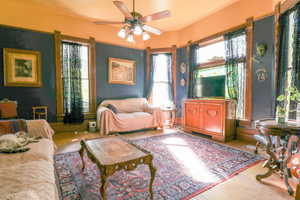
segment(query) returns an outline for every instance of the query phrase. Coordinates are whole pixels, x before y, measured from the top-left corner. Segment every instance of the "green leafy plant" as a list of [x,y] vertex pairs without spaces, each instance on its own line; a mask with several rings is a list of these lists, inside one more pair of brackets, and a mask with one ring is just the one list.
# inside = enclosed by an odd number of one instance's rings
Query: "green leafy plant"
[[[300,91],[295,87],[290,87],[285,90],[289,95],[282,95],[278,96],[276,100],[277,100],[278,104],[277,109],[278,114],[284,116],[287,110],[286,106],[286,102],[288,101],[296,103],[300,103]],[[297,110],[289,110],[289,112],[294,112]]]

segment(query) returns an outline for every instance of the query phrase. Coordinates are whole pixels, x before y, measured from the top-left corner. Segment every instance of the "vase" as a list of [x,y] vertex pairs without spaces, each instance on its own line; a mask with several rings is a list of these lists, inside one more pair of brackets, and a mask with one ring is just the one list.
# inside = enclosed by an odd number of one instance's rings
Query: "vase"
[[280,109],[277,108],[276,113],[276,123],[280,124],[284,124],[286,121],[286,114],[284,112],[280,112]]

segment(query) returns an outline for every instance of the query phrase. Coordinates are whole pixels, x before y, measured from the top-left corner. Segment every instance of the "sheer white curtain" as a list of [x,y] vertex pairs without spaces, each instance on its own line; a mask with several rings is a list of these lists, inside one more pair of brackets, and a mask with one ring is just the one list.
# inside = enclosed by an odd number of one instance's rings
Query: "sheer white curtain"
[[172,56],[169,54],[157,54],[152,57],[153,58],[152,63],[153,61],[153,76],[154,82],[153,80],[152,99],[152,104],[155,106],[163,108],[169,108],[173,106],[173,102],[172,83],[172,61],[171,63]]

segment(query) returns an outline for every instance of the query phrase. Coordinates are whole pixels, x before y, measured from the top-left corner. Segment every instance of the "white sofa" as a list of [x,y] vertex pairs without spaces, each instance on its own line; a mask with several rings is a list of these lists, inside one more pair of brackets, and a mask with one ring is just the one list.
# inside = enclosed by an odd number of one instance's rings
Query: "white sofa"
[[48,200],[58,200],[59,198],[55,178],[54,165],[54,161],[53,159],[55,146],[52,140],[52,136],[54,132],[47,122],[43,120],[32,120],[30,121],[26,121],[28,129],[29,135],[36,136],[42,136],[42,139],[37,143],[33,143],[29,144],[30,150],[26,152],[22,153],[8,154],[0,153],[0,200]]
[[[106,135],[110,133],[117,132],[124,132],[142,129],[162,127],[162,113],[160,108],[155,108],[151,106],[145,98],[127,98],[129,99],[115,100],[106,100],[101,103],[97,109],[97,126],[100,131],[100,135]],[[115,113],[106,107],[110,104],[113,105],[117,110],[119,112]]]

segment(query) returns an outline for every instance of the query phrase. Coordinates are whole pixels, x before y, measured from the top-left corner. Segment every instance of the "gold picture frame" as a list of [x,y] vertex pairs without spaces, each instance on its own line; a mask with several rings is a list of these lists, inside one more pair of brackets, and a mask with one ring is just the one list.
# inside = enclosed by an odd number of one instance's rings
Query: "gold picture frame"
[[132,60],[122,59],[109,57],[109,68],[108,72],[109,76],[108,80],[109,84],[116,84],[135,85],[136,83],[136,62]]
[[3,48],[4,80],[4,86],[11,87],[42,87],[41,74],[41,55],[39,51],[24,50],[8,48]]

